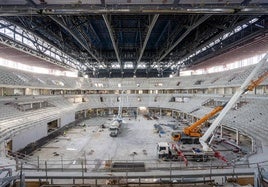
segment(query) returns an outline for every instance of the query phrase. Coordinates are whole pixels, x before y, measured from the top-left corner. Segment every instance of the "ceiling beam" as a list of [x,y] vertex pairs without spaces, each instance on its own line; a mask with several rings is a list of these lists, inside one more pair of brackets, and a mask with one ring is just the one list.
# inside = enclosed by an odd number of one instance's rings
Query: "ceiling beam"
[[[24,17],[18,17],[18,18],[20,22],[17,22],[11,19],[11,17],[4,17],[0,19],[6,20],[5,21],[9,24],[4,27],[15,26],[16,26],[20,28],[25,32],[22,32],[27,34],[29,33],[41,39],[48,44],[56,48],[63,53],[64,53],[74,59],[77,60],[77,57],[71,54],[69,54],[62,49],[61,42],[64,42],[55,37],[58,37],[55,33],[50,31],[51,30],[45,30],[37,25],[36,26],[36,22],[32,21],[30,22]],[[38,31],[42,34],[38,34],[34,32],[38,28]],[[56,46],[55,43],[52,43],[51,40],[52,40],[58,44]],[[81,70],[81,69],[78,64],[78,68],[80,72]],[[53,38],[49,38],[49,36],[55,36]],[[0,24],[0,29],[3,25],[4,24]],[[36,29],[31,29],[32,27]],[[45,31],[45,33],[40,31]],[[82,64],[81,62],[80,64]]]
[[56,65],[70,70],[73,71],[73,70],[77,70],[81,71],[80,67],[76,67],[76,68],[70,65],[65,63],[64,60],[61,59],[61,60],[56,59],[42,52],[27,46],[28,45],[22,44],[22,43],[12,39],[3,35],[0,35],[0,44],[2,44],[11,48],[15,49],[24,53],[32,56],[45,61]]
[[[241,38],[234,37],[237,39],[235,40],[231,40],[234,42],[227,44],[229,45],[224,46],[223,45],[221,49],[217,49],[216,51],[205,56],[201,56],[197,59],[199,60],[195,60],[191,63],[185,63],[190,60],[187,60],[187,61],[183,63],[186,67],[188,66],[195,65],[206,60],[206,59],[211,58],[225,51],[227,51],[231,49],[235,46],[237,46],[240,44],[241,40],[242,37],[243,39],[243,41],[249,40],[253,38],[257,35],[264,31],[260,27],[260,30],[259,31],[255,31],[252,33],[248,35],[239,34],[239,35]],[[224,43],[224,41],[222,38],[228,33],[234,32],[235,28],[236,28],[243,25],[251,25],[250,22],[255,17],[253,16],[241,21],[236,23],[231,26],[209,40],[195,49],[196,50],[192,53],[190,53],[182,57],[181,60],[189,58],[192,55],[197,51],[198,51],[205,47],[209,46],[209,44],[217,40],[219,40]],[[205,50],[210,50],[214,47],[215,49],[215,46],[213,46],[208,48]],[[243,33],[245,33],[245,32],[241,32]],[[201,54],[200,52],[199,56]]]
[[140,62],[141,58],[142,58],[144,51],[149,39],[154,26],[157,21],[157,20],[159,16],[159,14],[158,14],[154,15],[154,16],[148,28],[148,30],[146,34],[145,41],[144,39],[143,45],[141,49],[139,57],[136,63],[135,64],[134,70],[134,74],[136,73],[137,67]]
[[102,64],[102,63],[98,57],[87,47],[89,46],[85,46],[87,45],[79,38],[78,37],[73,31],[69,29],[67,25],[61,20],[57,17],[53,16],[49,16],[49,17],[63,28],[70,34],[71,34],[74,39],[85,49],[86,49],[87,52],[100,64]]
[[[26,0],[28,4],[23,5],[19,4],[12,4],[5,0],[6,3],[0,3],[0,16],[7,16],[36,15],[40,14],[51,15],[67,15],[74,14],[72,15],[91,14],[132,14],[220,14],[218,15],[227,14],[231,14],[235,13],[244,15],[245,14],[253,14],[257,15],[262,14],[268,14],[268,5],[265,3],[256,3],[258,4],[249,3],[253,0],[245,0],[240,4],[229,3],[227,6],[226,3],[217,3],[214,5],[204,4],[200,7],[196,7],[186,3],[175,4],[179,1],[174,0],[174,4],[166,4],[165,6],[161,6],[152,4],[144,3],[143,6],[132,4],[105,4],[105,0],[101,0],[101,4],[87,3],[75,6],[71,3],[72,4],[57,3],[59,4],[48,4],[44,7],[43,3],[36,4],[34,7],[33,4],[28,2],[35,2],[32,0]],[[29,3],[32,7],[29,9]]]
[[156,48],[157,47],[159,42],[162,38],[164,34],[164,32],[165,34],[167,29],[170,25],[171,21],[169,20],[166,24],[164,28],[162,30],[160,35],[155,42],[154,47]]
[[114,34],[112,33],[114,33],[110,23],[108,19],[107,15],[102,15],[102,16],[104,20],[109,33],[109,35],[113,45],[113,49],[114,48],[118,63],[120,64],[121,73],[123,73],[123,65],[119,55],[119,53],[117,45],[115,41]]
[[168,48],[162,56],[160,56],[158,60],[157,60],[155,65],[159,64],[176,46],[192,31],[197,27],[204,22],[209,18],[212,16],[210,15],[205,15],[202,17],[195,23],[192,26],[188,27],[188,28],[176,41],[173,45]]

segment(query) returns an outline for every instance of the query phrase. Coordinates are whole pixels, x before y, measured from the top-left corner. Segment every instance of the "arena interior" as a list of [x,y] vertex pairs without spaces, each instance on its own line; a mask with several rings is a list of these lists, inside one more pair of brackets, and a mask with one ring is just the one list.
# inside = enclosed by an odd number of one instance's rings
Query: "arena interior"
[[223,187],[244,186],[264,187],[268,186],[268,78],[268,0],[64,0],[0,0],[0,183],[2,187],[13,186],[25,187],[98,186],[208,186]]

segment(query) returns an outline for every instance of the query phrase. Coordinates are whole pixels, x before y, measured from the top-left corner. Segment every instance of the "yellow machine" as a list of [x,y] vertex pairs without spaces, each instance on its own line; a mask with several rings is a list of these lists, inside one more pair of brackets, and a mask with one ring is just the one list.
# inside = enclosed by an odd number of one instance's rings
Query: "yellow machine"
[[[183,129],[183,132],[172,132],[171,136],[174,141],[180,141],[185,144],[185,143],[192,144],[198,144],[199,142],[199,138],[203,135],[201,131],[202,124],[214,116],[218,113],[224,108],[227,103],[223,104],[225,105],[218,106],[215,108],[209,113],[204,116],[200,119],[195,122],[191,125]],[[257,80],[251,82],[251,83],[244,92],[251,91],[263,81],[268,76],[268,72],[264,72]]]
[[202,136],[200,128],[201,128],[201,125],[209,119],[216,115],[217,113],[223,109],[224,105],[223,106],[219,106],[215,108],[209,113],[205,115],[205,116],[198,120],[190,126],[189,127],[185,127],[183,131],[185,135],[193,137],[200,137]]
[[199,137],[203,136],[202,135],[201,128],[203,123],[205,122],[214,116],[224,108],[224,105],[220,106],[218,106],[211,111],[211,112],[207,114],[203,117],[191,125],[183,129],[183,133],[177,132],[173,132],[171,135],[173,140],[176,141],[182,141],[182,143],[199,143]]
[[268,72],[267,71],[263,73],[257,80],[253,81],[251,81],[251,83],[247,88],[245,91],[245,92],[249,90],[251,91],[263,81],[265,80],[268,75]]

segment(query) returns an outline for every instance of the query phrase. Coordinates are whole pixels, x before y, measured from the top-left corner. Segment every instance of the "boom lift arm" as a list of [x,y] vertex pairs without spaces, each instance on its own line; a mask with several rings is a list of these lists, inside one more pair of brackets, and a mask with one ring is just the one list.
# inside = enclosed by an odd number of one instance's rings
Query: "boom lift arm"
[[202,135],[201,131],[200,130],[202,124],[214,116],[224,108],[225,104],[224,105],[218,106],[211,111],[211,112],[207,114],[203,117],[198,120],[188,127],[185,127],[183,130],[184,134],[188,136],[195,137],[201,137]]
[[184,128],[183,131],[184,132],[174,132],[171,134],[173,141],[180,141],[183,143],[195,143],[199,142],[199,138],[202,136],[202,132],[201,130],[202,124],[214,116],[223,109],[226,104],[226,102],[224,105],[218,106],[212,110],[212,111],[201,118],[189,126]]
[[[223,119],[226,114],[232,107],[237,101],[241,95],[245,93],[249,90],[252,90],[257,86],[268,76],[268,72],[267,71],[257,79],[258,80],[253,81],[254,76],[256,75],[259,70],[266,62],[268,58],[268,52],[262,59],[255,67],[245,81],[241,86],[231,98],[224,108],[204,134],[199,140],[203,148],[203,151],[212,151],[212,150],[209,146],[213,139],[213,134],[215,130],[220,124],[221,120]],[[209,142],[208,141],[211,136],[211,138]]]

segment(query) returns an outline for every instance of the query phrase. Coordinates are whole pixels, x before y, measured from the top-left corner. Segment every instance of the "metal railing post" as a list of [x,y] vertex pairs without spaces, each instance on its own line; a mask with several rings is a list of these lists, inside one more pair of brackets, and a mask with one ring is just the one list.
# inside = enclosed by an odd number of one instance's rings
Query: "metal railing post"
[[47,171],[47,161],[45,161],[45,170],[46,178],[46,182],[48,182]]
[[25,178],[22,172],[23,165],[22,167],[23,163],[21,161],[21,165],[20,176],[20,187],[24,187],[25,185]]
[[40,159],[38,155],[37,157],[37,171],[39,171],[40,167]]
[[61,170],[63,173],[63,157],[61,155]]
[[85,172],[87,172],[87,165],[86,154],[84,152],[84,158],[85,168]]
[[82,184],[84,184],[84,169],[83,160],[81,161],[82,171]]
[[172,166],[172,162],[170,162],[170,185],[172,183],[171,178],[172,180],[172,168],[171,168]]

